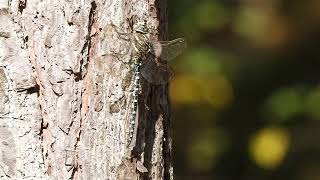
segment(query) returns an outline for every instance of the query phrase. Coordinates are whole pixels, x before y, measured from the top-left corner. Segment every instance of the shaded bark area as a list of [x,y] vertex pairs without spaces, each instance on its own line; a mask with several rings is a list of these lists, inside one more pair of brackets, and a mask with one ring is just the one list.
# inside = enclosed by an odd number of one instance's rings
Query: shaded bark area
[[166,21],[166,4],[164,0],[157,1],[129,0],[83,1],[28,1],[24,0],[14,1],[7,0],[0,3],[0,37],[0,142],[0,178],[25,179],[172,179],[171,138],[170,130],[171,126],[167,85],[156,86],[143,82],[142,93],[139,97],[139,120],[135,141],[128,147],[126,143],[128,138],[131,99],[130,92],[133,85],[131,81],[132,71],[123,61],[128,62],[131,58],[129,54],[119,58],[112,56],[110,52],[123,52],[128,46],[127,42],[121,42],[111,23],[127,32],[131,32],[130,23],[133,17],[137,20],[146,20],[153,26],[158,27],[160,39],[165,39],[167,26]]
[[[151,177],[151,179],[173,179],[172,152],[172,146],[171,129],[172,131],[170,104],[168,92],[168,85],[152,85],[148,84],[147,90],[143,94],[145,101],[146,106],[149,110],[146,114],[146,118],[145,125],[146,129],[145,133],[146,141],[145,150],[145,154],[144,158],[146,167],[152,170],[147,174],[145,174],[144,179],[147,179]],[[156,23],[154,27],[158,27],[158,31],[159,33],[156,38],[160,40],[167,40],[168,38],[167,31],[168,27],[167,20],[167,2],[164,0],[150,0],[149,3],[149,13]],[[156,152],[157,155],[153,154]]]

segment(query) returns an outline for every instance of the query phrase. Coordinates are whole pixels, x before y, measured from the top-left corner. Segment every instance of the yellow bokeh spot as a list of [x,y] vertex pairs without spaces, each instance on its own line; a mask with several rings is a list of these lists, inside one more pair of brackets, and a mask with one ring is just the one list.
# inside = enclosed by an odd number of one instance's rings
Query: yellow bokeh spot
[[206,77],[199,76],[185,75],[181,75],[176,77],[171,84],[170,90],[170,94],[173,105],[188,104],[200,104],[198,103],[207,104],[218,109],[222,109],[232,103],[234,94],[231,83],[223,76],[218,75],[210,78]]
[[185,75],[181,76],[178,76],[174,78],[171,84],[170,89],[170,94],[173,105],[180,104],[191,104],[196,103],[200,101],[200,96],[199,92],[200,88],[197,83],[197,79],[191,76]]
[[[207,86],[204,86],[203,92],[202,94],[204,99],[211,105],[216,108],[220,108],[219,109],[226,107],[232,103],[233,99],[233,90],[231,84],[227,79],[222,76],[217,76],[212,79],[208,81]],[[206,84],[205,82],[202,83]]]
[[287,130],[281,128],[271,127],[270,128],[266,128],[259,131],[250,139],[249,146],[249,152],[251,157],[256,164],[261,167],[267,169],[272,169],[278,167],[282,162],[288,150],[289,146],[289,134]]

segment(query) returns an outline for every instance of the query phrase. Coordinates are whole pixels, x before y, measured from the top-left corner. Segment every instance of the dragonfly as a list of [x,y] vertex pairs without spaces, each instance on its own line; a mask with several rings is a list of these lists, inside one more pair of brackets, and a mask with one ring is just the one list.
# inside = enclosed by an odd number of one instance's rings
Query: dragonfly
[[132,98],[133,100],[131,108],[131,112],[130,121],[131,127],[129,131],[129,135],[128,146],[131,142],[134,134],[138,107],[138,99],[139,93],[141,89],[140,82],[140,78],[141,76],[151,84],[160,85],[168,83],[173,76],[173,70],[168,66],[167,62],[175,58],[182,53],[187,46],[186,40],[182,38],[175,39],[171,41],[162,41],[152,40],[151,35],[155,32],[154,28],[149,28],[147,25],[147,21],[137,22],[137,23],[133,25],[132,33],[125,33],[121,32],[116,29],[116,31],[121,39],[128,41],[130,46],[128,51],[131,55],[131,60],[133,71],[133,81]]
[[[183,38],[178,38],[171,41],[158,41],[150,38],[154,30],[155,32],[154,28],[149,28],[146,21],[138,22],[133,25],[133,29],[132,33],[128,33],[120,32],[116,27],[115,29],[121,40],[129,41],[129,50],[125,53],[130,53],[132,58],[131,59],[133,66],[141,65],[140,71],[142,76],[149,82],[156,85],[168,83],[172,78],[174,74],[172,69],[167,65],[167,62],[175,58],[182,53],[187,46],[186,40]],[[141,64],[137,63],[140,60]]]

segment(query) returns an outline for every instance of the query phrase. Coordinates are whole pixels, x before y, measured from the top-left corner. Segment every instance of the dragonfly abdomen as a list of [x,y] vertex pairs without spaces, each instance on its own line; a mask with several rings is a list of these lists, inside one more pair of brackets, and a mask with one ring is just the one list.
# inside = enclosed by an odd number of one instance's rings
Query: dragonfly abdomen
[[131,111],[130,119],[129,134],[128,143],[128,147],[131,143],[136,129],[136,117],[138,113],[138,98],[140,90],[140,68],[142,63],[141,62],[141,58],[137,56],[135,56],[134,59],[134,66],[133,81],[132,98],[132,103],[130,111]]

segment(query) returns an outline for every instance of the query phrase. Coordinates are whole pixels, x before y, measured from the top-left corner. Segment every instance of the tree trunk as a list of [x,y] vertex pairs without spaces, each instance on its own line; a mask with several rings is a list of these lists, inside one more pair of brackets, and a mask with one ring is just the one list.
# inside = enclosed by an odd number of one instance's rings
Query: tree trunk
[[131,32],[129,20],[133,17],[142,20],[146,19],[149,23],[158,28],[160,39],[166,39],[166,0],[116,0],[76,1],[8,0],[0,0],[0,179],[7,179],[131,179],[173,179],[172,161],[171,156],[170,113],[167,85],[151,85],[144,81],[142,85],[142,92],[139,98],[139,117],[137,121],[137,129],[131,144],[127,145],[130,126],[128,121],[129,109],[131,98],[130,94],[132,70],[117,58],[105,54],[110,51],[124,51],[125,46],[117,41],[117,35],[109,26],[113,24],[124,31]]

